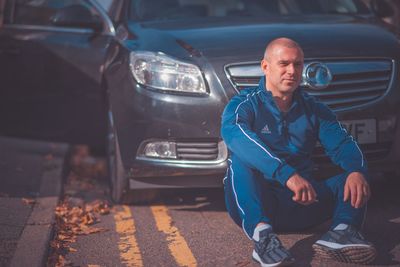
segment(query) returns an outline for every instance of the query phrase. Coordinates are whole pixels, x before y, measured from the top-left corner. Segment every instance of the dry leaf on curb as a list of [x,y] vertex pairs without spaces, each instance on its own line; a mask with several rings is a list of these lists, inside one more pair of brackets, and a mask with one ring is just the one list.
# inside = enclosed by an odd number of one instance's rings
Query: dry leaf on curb
[[110,209],[108,207],[106,208],[100,209],[99,213],[102,215],[106,215],[110,213]]
[[70,236],[65,235],[61,234],[60,234],[57,236],[59,240],[71,239],[70,238]]
[[55,267],[60,267],[71,266],[71,263],[67,261],[63,255],[58,255],[57,261],[55,265]]
[[110,208],[107,202],[96,200],[86,205],[85,209],[87,212],[91,212],[92,211],[98,213],[102,214],[100,215],[105,215],[110,213]]
[[82,223],[86,225],[90,225],[94,224],[97,220],[95,216],[91,213],[87,213],[87,214],[83,216],[82,221]]
[[[102,201],[95,201],[89,204],[83,205],[85,207],[76,206],[70,207],[70,201],[66,198],[63,202],[58,205],[55,210],[56,218],[56,228],[57,232],[54,239],[51,243],[51,247],[60,255],[64,255],[69,252],[76,252],[76,249],[70,247],[69,244],[76,242],[78,235],[86,235],[108,231],[108,229],[102,228],[97,228],[90,226],[100,221],[96,216],[96,214],[106,214],[110,212],[108,204]],[[56,261],[55,266],[65,266],[65,258],[61,257],[57,258],[54,257],[48,261]]]
[[81,234],[86,235],[97,233],[108,231],[108,229],[102,228],[97,228],[91,227],[89,228],[85,228],[87,229],[83,230],[83,233]]
[[[95,189],[99,182],[93,179],[106,175],[106,164],[104,160],[102,161],[90,156],[89,149],[87,146],[76,146],[70,159],[71,171],[68,177],[67,183],[64,189],[64,201],[60,203],[55,210],[56,219],[55,226],[55,234],[54,239],[50,244],[52,252],[48,259],[47,264],[48,267],[59,266],[71,266],[72,263],[66,261],[66,255],[71,252],[75,252],[78,250],[69,246],[77,240],[77,236],[93,234],[108,231],[108,229],[94,227],[92,226],[100,221],[99,216],[111,213],[108,202],[99,200],[89,203],[85,203],[84,199],[78,199],[78,193]],[[49,155],[47,159],[52,159]]]
[[22,198],[22,201],[24,204],[31,205],[36,203],[36,200],[34,199],[26,198]]

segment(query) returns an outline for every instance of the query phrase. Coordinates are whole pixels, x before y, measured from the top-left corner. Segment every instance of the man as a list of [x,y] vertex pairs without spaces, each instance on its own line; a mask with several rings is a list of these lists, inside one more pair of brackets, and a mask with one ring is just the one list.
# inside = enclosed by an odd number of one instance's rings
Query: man
[[[351,263],[370,263],[375,257],[376,251],[372,244],[366,241],[359,232],[366,212],[366,204],[371,192],[367,180],[367,167],[363,154],[354,140],[338,122],[335,115],[329,108],[298,88],[301,81],[304,60],[303,51],[297,43],[287,38],[277,38],[267,45],[261,67],[265,75],[260,81],[258,88],[243,90],[228,103],[222,116],[222,136],[230,152],[228,171],[224,183],[226,205],[230,215],[237,224],[241,226],[248,237],[254,241],[253,259],[263,266],[275,266],[293,263],[293,258],[274,233],[275,230],[298,230],[318,224],[333,216],[331,229],[316,242],[313,247],[317,255]],[[344,173],[325,180],[316,180],[311,173],[313,164],[310,157],[317,141],[321,143],[330,158],[344,169]]]

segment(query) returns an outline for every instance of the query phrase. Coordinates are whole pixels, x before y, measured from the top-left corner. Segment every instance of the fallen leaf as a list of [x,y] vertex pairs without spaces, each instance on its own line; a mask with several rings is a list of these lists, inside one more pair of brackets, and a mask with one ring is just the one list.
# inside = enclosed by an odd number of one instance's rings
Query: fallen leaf
[[[66,254],[78,251],[69,245],[76,242],[79,235],[86,235],[104,232],[109,230],[104,228],[94,227],[92,226],[100,221],[99,217],[110,213],[110,206],[106,201],[98,200],[86,204],[81,194],[88,190],[97,190],[97,186],[99,182],[94,179],[106,174],[106,162],[91,156],[90,155],[88,146],[78,146],[73,149],[73,154],[70,161],[71,165],[71,169],[64,187],[64,200],[59,203],[55,210],[55,233],[54,238],[50,244],[52,250],[48,258],[47,267],[60,266],[73,266],[66,259]],[[51,156],[49,155],[45,157],[50,160]]]
[[36,200],[35,199],[27,198],[22,198],[22,201],[24,204],[31,205],[36,203]]
[[71,238],[69,237],[71,236],[64,235],[62,234],[60,234],[57,236],[59,240],[63,240]]
[[89,227],[91,228],[87,228],[83,231],[82,235],[87,235],[96,233],[105,232],[109,230],[104,228],[99,228]]
[[93,214],[89,213],[87,213],[84,217],[83,215],[82,223],[86,225],[91,225],[95,223],[96,222],[96,218]]

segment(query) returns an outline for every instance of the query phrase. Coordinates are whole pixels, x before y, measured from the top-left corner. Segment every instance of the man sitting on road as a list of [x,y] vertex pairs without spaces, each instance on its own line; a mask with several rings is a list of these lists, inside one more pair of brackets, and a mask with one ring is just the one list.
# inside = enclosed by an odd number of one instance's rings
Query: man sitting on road
[[[253,258],[263,266],[275,266],[293,263],[294,259],[273,232],[277,230],[295,231],[319,224],[332,217],[331,229],[319,239],[313,246],[317,256],[330,257],[336,260],[353,263],[369,263],[376,257],[376,251],[372,244],[366,241],[359,231],[363,224],[366,211],[366,204],[370,195],[365,158],[357,144],[341,125],[332,111],[326,106],[298,88],[301,81],[304,57],[301,47],[294,41],[287,38],[278,38],[268,44],[261,65],[264,75],[257,88],[243,90],[228,103],[222,116],[222,136],[230,152],[228,171],[224,183],[226,205],[231,217],[254,242]],[[344,169],[343,173],[325,180],[316,180],[311,174],[313,164],[310,156],[318,140],[330,158]]]

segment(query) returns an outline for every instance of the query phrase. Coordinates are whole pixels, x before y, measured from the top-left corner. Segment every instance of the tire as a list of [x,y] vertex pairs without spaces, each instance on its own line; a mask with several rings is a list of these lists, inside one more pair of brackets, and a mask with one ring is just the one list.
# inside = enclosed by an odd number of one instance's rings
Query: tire
[[114,202],[121,203],[123,200],[124,195],[127,190],[128,185],[128,181],[122,161],[118,140],[114,127],[112,122],[111,113],[109,113],[108,124],[107,148],[107,152],[109,172],[111,192],[111,196]]
[[124,203],[141,204],[149,202],[155,200],[158,196],[158,191],[154,189],[129,189],[128,178],[125,171],[122,160],[121,155],[118,139],[115,129],[112,122],[111,114],[109,114],[108,133],[108,160],[111,194],[111,196],[114,202],[119,203]]

